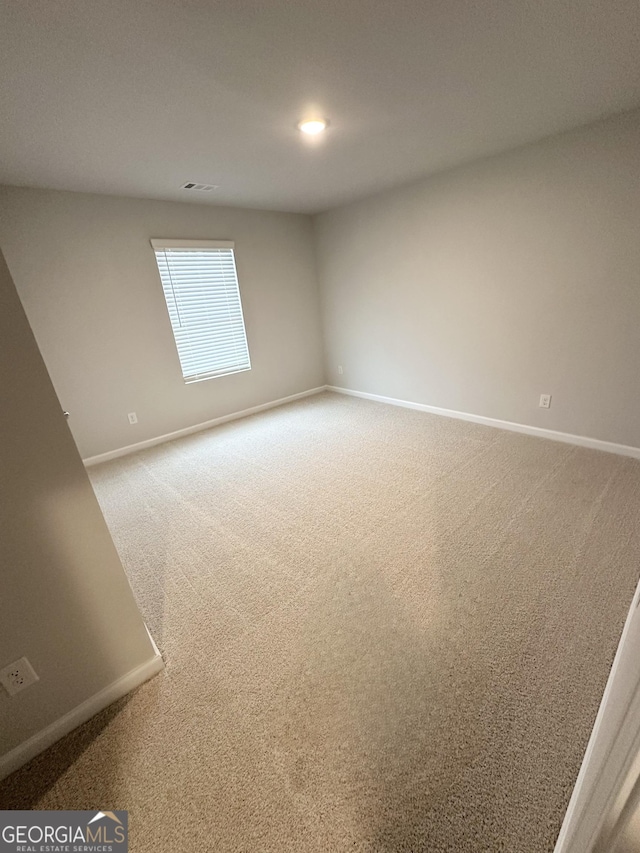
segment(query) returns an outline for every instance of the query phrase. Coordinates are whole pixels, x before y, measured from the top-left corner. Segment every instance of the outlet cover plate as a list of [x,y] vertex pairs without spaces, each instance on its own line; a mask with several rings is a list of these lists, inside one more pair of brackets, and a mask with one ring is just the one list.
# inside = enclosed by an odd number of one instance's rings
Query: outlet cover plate
[[0,683],[11,697],[39,680],[38,676],[26,657],[22,658],[10,664],[0,671]]

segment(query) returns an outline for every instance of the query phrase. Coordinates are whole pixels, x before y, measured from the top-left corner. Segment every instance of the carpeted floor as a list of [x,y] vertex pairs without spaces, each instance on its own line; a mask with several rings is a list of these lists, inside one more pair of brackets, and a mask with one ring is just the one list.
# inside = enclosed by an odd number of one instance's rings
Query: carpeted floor
[[0,804],[6,807],[129,809],[133,853],[391,851],[544,853],[551,851],[570,795],[640,569],[640,463],[616,456],[345,397],[325,394],[95,468],[90,474],[144,616],[168,663],[164,673],[75,732],[0,786]]

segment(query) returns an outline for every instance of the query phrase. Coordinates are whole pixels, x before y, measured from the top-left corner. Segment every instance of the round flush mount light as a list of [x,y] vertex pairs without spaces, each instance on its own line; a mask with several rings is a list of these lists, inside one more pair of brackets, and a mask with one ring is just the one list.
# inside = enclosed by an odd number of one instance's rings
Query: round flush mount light
[[297,127],[303,133],[310,136],[315,136],[325,131],[329,123],[327,119],[314,118],[310,119],[306,119],[298,122]]

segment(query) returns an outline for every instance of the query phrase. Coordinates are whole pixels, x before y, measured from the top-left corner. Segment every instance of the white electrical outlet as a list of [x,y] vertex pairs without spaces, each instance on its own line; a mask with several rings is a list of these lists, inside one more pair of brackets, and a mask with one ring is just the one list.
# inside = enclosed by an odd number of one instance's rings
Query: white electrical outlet
[[550,408],[551,400],[551,394],[541,394],[539,402],[539,407],[546,408]]
[[0,682],[10,696],[14,695],[38,681],[39,677],[35,672],[26,657],[22,658],[10,664],[0,671]]
[[137,424],[138,420],[137,418],[137,414],[134,412],[130,412],[132,413],[128,413],[128,419],[130,424],[132,425]]
[[338,374],[342,375],[343,373],[343,369],[342,365],[338,365],[337,368],[337,370]]

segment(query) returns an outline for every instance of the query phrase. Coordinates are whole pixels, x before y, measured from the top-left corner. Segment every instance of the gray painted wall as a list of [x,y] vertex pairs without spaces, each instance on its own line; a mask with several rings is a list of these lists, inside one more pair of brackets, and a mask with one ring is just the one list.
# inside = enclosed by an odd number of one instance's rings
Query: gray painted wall
[[[635,112],[422,181],[319,216],[316,220],[317,249],[322,295],[327,381],[333,385],[640,447],[640,112]],[[537,407],[540,393],[553,394],[551,410]]]
[[154,651],[62,411],[5,264],[0,253],[0,385],[2,401],[0,408],[0,555],[1,579],[0,608],[0,669],[26,655],[41,680],[12,698],[0,688],[0,757],[124,675],[154,657]]
[[[328,381],[358,390],[640,446],[640,113],[634,113],[441,175],[323,215],[315,220]],[[322,384],[321,329],[311,220],[304,216],[15,188],[0,189],[0,241],[62,404],[71,410],[74,434],[84,457],[101,453]],[[0,263],[0,463],[2,467],[0,666],[26,654],[42,681],[12,701],[0,690],[0,755],[154,654],[55,394],[6,268]],[[247,373],[185,386],[182,380],[149,237],[234,239],[253,368]],[[538,395],[552,393],[552,409],[538,409]],[[136,410],[140,424],[130,428],[125,414]]]
[[[0,187],[0,243],[60,400],[71,413],[70,425],[83,458],[152,438],[323,384],[324,375],[312,227],[308,216],[72,193]],[[233,239],[252,365],[252,371],[184,385],[149,238]],[[139,424],[130,427],[126,413],[136,411]]]
[[[634,112],[418,182],[316,217],[165,202],[15,188],[0,188],[0,242],[62,404],[72,412],[71,427],[84,457],[115,449],[317,386],[324,382],[475,414],[640,446],[640,402],[636,377],[640,364],[640,112]],[[183,384],[149,239],[155,237],[234,239],[253,368],[250,372],[189,385]],[[551,410],[537,407],[540,393],[553,394]],[[125,415],[136,410],[140,422],[132,428]],[[315,258],[322,302],[321,322]],[[325,365],[321,360],[324,327]]]

